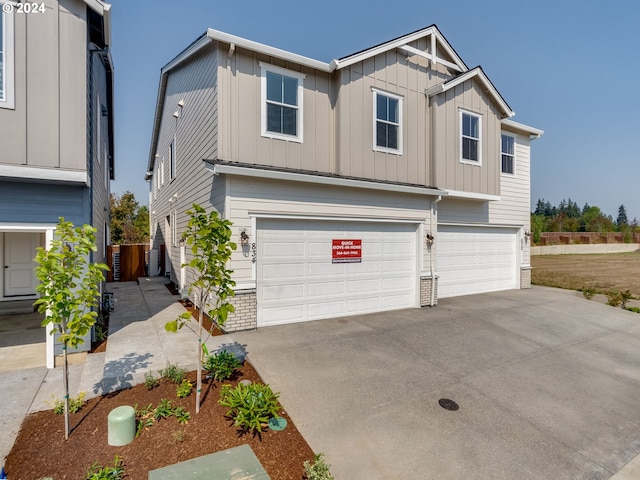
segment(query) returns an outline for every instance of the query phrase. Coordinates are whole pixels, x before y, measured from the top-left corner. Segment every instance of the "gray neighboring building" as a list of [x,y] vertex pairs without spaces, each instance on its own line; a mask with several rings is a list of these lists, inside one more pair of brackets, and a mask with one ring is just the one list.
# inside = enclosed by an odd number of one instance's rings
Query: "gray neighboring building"
[[[113,69],[110,52],[110,6],[98,0],[49,0],[28,5],[0,0],[0,4],[14,7],[4,7],[0,17],[2,27],[0,33],[0,261],[3,272],[0,276],[0,303],[36,299],[36,279],[33,273],[35,249],[51,241],[59,216],[78,225],[91,223],[97,230],[98,251],[93,254],[93,261],[105,262],[106,247],[109,242],[109,208],[110,182],[114,177],[113,98]],[[54,346],[48,335],[47,366],[53,366]],[[30,13],[19,13],[18,8],[38,8]],[[84,348],[90,348],[90,342],[85,342]]]
[[239,246],[231,261],[236,286],[235,313],[225,325],[228,331],[386,310],[436,305],[438,298],[530,286],[529,244],[530,142],[544,132],[512,120],[514,112],[480,67],[469,68],[434,25],[327,63],[210,29],[162,68],[146,178],[149,182],[152,243],[166,274],[183,289],[189,286],[192,272],[180,266],[190,257],[180,239],[188,219],[185,213],[193,202],[215,210],[233,223],[233,239]]

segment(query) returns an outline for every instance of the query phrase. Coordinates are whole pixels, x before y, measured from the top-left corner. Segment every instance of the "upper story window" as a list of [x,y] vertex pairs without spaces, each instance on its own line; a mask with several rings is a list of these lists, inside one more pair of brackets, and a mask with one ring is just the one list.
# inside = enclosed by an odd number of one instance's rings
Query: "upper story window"
[[373,89],[375,118],[374,119],[374,150],[398,154],[402,154],[402,97],[375,89]]
[[461,162],[481,165],[481,134],[482,120],[481,116],[460,110],[461,138]]
[[[0,8],[0,108],[5,108],[14,109],[14,19],[12,11],[6,12],[4,8]],[[4,7],[5,4],[12,5],[7,2],[0,0],[0,7]]]
[[303,136],[302,114],[303,110],[303,85],[304,75],[260,62],[261,70],[261,82],[262,102],[261,111],[262,136],[287,140],[291,141],[302,142]]
[[513,136],[502,134],[501,137],[501,173],[508,174],[515,175],[515,139]]

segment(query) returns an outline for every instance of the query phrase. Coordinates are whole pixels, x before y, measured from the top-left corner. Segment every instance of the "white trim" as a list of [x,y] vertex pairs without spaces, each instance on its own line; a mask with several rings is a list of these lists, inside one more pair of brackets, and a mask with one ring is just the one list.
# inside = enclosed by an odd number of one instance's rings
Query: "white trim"
[[[303,143],[303,111],[304,83],[305,75],[301,73],[279,67],[260,61],[259,64],[261,71],[261,136],[270,138]],[[297,81],[297,103],[295,106],[283,103],[276,104],[290,108],[295,108],[296,112],[296,135],[290,135],[267,130],[267,103],[274,103],[267,100],[267,73],[269,72],[296,79]]]
[[437,226],[449,226],[472,227],[500,228],[509,229],[522,229],[524,225],[510,224],[500,224],[478,223],[474,223],[464,222],[462,223],[458,222],[438,222]]
[[[482,150],[483,146],[482,137],[482,115],[460,108],[459,111],[459,158],[460,163],[476,166],[482,166]],[[463,133],[463,122],[464,114],[476,118],[478,121],[478,138],[469,136],[465,138],[476,139],[477,141],[477,160],[472,160],[463,158],[463,140],[465,137]]]
[[496,195],[480,193],[470,192],[466,191],[452,190],[447,189],[446,191],[449,198],[455,198],[475,200],[490,201],[497,201],[501,200],[501,195]]
[[189,58],[197,53],[201,49],[210,43],[213,40],[207,36],[202,36],[175,57],[161,69],[161,75],[166,73],[175,68]]
[[531,139],[536,139],[541,137],[544,133],[544,131],[509,119],[502,119],[501,123],[503,127],[509,128],[526,133],[534,137]]
[[462,74],[451,80],[446,81],[428,89],[424,92],[430,97],[443,93],[471,79],[476,78],[482,85],[496,103],[501,109],[503,113],[506,117],[513,117],[515,114],[501,96],[480,67],[477,67],[472,70]]
[[328,177],[297,173],[241,167],[237,166],[205,163],[205,165],[208,170],[212,171],[214,175],[220,174],[224,174],[273,179],[279,180],[326,185],[367,189],[434,196],[447,196],[445,191],[406,185],[372,182],[364,180],[360,180],[332,177]]
[[39,233],[45,232],[48,230],[55,230],[58,224],[30,224],[4,223],[0,222],[0,232],[41,232]]
[[55,182],[70,183],[80,183],[89,186],[91,182],[86,171],[77,171],[65,170],[57,168],[47,168],[33,167],[18,165],[0,165],[0,178],[5,177],[11,178],[28,179],[38,181],[45,181],[45,183]]
[[329,221],[359,222],[374,223],[382,223],[419,224],[424,221],[424,217],[416,218],[405,218],[383,217],[370,217],[334,216],[310,215],[290,214],[286,214],[255,211],[250,211],[248,214],[256,219],[275,219],[298,220]]
[[[408,45],[402,45],[398,47],[398,49],[408,54],[412,55],[416,55],[432,61],[434,66],[439,63],[453,70],[460,72],[467,71],[458,65],[440,58],[427,52],[422,51],[416,48],[412,47]],[[435,36],[432,35],[432,50],[435,51],[434,44],[435,46]]]
[[[373,127],[373,150],[375,151],[399,155],[403,155],[403,104],[404,98],[400,95],[383,90],[376,87],[371,87],[373,100],[373,117],[372,121]],[[399,148],[395,149],[377,145],[377,123],[380,121],[386,124],[396,125],[396,123],[386,120],[380,120],[377,117],[377,99],[378,95],[390,98],[398,101],[397,143]]]
[[[3,69],[4,91],[4,98],[0,98],[0,108],[11,109],[15,109],[15,66],[14,37],[14,14],[12,10],[10,13],[3,12],[0,19],[3,23],[2,32],[4,36],[3,41]],[[0,7],[5,4],[16,5],[13,2],[0,1]]]
[[240,283],[235,283],[237,284],[233,287],[233,291],[235,292],[243,290],[249,290],[256,289],[257,287],[257,283],[256,280]]
[[[516,135],[502,131],[500,141],[500,169],[501,175],[512,178],[517,176],[516,167]],[[513,154],[506,153],[502,151],[502,136],[508,137],[513,140]],[[512,156],[512,172],[507,172],[503,171],[502,164],[502,155]]]

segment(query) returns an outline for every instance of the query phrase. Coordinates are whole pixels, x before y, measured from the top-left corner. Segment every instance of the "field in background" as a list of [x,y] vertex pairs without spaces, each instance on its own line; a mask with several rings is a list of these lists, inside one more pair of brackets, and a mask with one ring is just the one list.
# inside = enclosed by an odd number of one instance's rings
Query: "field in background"
[[640,297],[640,252],[628,253],[572,255],[547,255],[531,257],[532,273],[532,283],[539,285],[579,290],[586,286],[594,288],[601,293],[610,290],[626,291],[628,289],[636,298]]

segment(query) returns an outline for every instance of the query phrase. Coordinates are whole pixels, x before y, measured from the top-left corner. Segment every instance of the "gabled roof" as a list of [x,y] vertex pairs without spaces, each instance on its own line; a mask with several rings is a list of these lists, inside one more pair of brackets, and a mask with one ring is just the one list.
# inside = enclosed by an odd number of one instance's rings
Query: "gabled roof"
[[467,81],[474,79],[478,81],[500,109],[505,117],[511,117],[515,115],[507,103],[484,72],[482,68],[479,66],[445,82],[439,84],[427,90],[426,93],[429,97],[443,93]]

